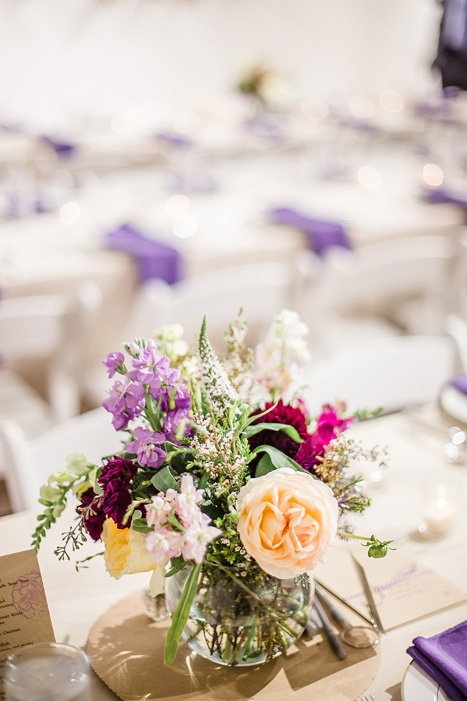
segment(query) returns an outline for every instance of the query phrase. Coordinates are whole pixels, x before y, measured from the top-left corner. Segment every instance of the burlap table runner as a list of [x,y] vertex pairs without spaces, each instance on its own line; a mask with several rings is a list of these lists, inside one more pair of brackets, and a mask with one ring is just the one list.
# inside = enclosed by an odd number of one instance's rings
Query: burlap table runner
[[[163,650],[168,620],[156,623],[150,621],[144,611],[142,593],[137,593],[125,598],[109,609],[97,620],[89,634],[87,649],[94,671],[122,701],[177,701],[184,699],[207,701],[240,701],[246,699],[281,701],[289,699],[300,701],[354,701],[366,690],[376,675],[380,660],[380,644],[376,648],[361,650],[347,648],[348,656],[344,662],[337,660],[327,644],[319,635],[310,641],[302,638],[281,657],[262,665],[230,668],[218,665],[193,654],[184,643],[180,645],[175,662],[169,668],[163,664]],[[354,622],[362,624],[358,618]]]

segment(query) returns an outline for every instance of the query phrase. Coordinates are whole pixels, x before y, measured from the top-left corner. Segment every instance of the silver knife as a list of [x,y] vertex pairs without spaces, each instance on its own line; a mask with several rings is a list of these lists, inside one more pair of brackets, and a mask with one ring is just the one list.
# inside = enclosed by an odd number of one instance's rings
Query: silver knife
[[377,633],[380,635],[384,633],[384,629],[368,582],[364,568],[353,554],[352,552],[351,555],[352,559],[356,568],[358,577],[364,593],[370,617],[371,622]]

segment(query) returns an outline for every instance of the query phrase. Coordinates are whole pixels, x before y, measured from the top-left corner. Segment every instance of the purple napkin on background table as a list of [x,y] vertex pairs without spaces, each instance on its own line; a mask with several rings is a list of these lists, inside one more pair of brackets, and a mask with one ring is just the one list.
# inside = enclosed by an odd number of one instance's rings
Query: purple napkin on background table
[[339,246],[349,249],[351,248],[350,240],[344,227],[339,223],[310,217],[288,207],[271,208],[267,213],[274,222],[291,226],[301,230],[307,236],[309,248],[313,250],[317,255],[323,255],[328,247]]
[[461,197],[450,192],[444,188],[439,187],[437,188],[424,191],[422,196],[426,201],[434,203],[448,203],[455,204],[467,210],[467,192],[465,198]]
[[262,115],[256,115],[247,119],[243,122],[243,126],[246,131],[256,136],[267,139],[276,140],[283,138],[283,131],[277,121]]
[[454,701],[467,701],[467,620],[456,626],[429,638],[421,636],[414,638],[413,645],[407,649],[408,653],[421,668],[431,676]]
[[459,374],[452,378],[449,382],[450,385],[460,392],[467,395],[467,374]]
[[140,282],[153,278],[164,279],[169,285],[179,281],[183,276],[182,267],[182,257],[179,251],[168,244],[148,237],[128,224],[124,224],[117,229],[105,235],[104,240],[108,248],[121,251],[132,255],[136,260],[138,264]]
[[188,137],[179,132],[166,130],[158,132],[154,135],[156,139],[170,146],[175,147],[179,147],[184,148],[189,147],[193,145],[193,141]]
[[43,143],[49,146],[61,157],[65,156],[66,157],[73,155],[76,149],[76,145],[70,142],[48,136],[41,136],[39,140]]

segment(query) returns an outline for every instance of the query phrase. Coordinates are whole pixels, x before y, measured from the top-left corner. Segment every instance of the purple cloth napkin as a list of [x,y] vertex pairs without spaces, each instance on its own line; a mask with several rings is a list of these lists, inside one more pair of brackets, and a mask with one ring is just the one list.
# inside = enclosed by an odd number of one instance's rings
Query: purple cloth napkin
[[246,131],[256,136],[267,139],[276,140],[283,138],[283,132],[277,121],[262,115],[256,115],[243,121],[243,126]]
[[192,146],[193,142],[190,138],[186,136],[181,133],[174,130],[175,131],[162,131],[155,134],[155,138],[160,141],[170,146],[178,148],[184,148]]
[[76,149],[76,144],[47,136],[41,136],[39,140],[50,147],[61,157],[67,157],[72,156]]
[[104,240],[108,248],[121,251],[132,255],[136,260],[138,264],[140,282],[153,278],[164,279],[169,285],[179,281],[183,276],[182,267],[182,257],[179,251],[166,243],[149,238],[128,224],[124,224],[114,231],[105,234]]
[[426,201],[434,203],[448,203],[455,204],[467,210],[467,193],[465,198],[460,197],[456,195],[443,188],[439,187],[434,189],[426,190],[423,193],[423,197]]
[[408,648],[407,652],[423,670],[431,676],[454,701],[467,701],[467,620],[456,626],[429,638],[425,638],[421,636],[414,638],[412,646]]
[[459,374],[450,380],[449,384],[457,390],[466,395],[467,395],[467,374]]
[[329,247],[336,246],[340,246],[348,249],[352,248],[346,231],[342,225],[338,223],[310,217],[290,208],[284,207],[274,208],[269,210],[268,215],[273,221],[277,223],[295,227],[306,234],[308,241],[308,246],[318,255],[323,255]]

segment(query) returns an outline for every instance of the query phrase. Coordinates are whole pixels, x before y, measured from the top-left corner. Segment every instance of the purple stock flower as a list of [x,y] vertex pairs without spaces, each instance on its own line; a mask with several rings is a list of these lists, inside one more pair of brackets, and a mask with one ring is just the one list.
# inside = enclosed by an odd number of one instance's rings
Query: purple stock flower
[[148,347],[140,349],[139,357],[132,359],[132,370],[128,371],[128,376],[136,382],[153,387],[159,387],[163,384],[173,384],[179,376],[179,372],[170,366],[170,361],[168,357],[159,353],[154,343],[148,343]]
[[130,483],[137,471],[137,466],[129,459],[116,456],[104,465],[97,480],[103,491],[101,499],[101,505],[104,513],[115,522],[118,528],[124,528],[127,526],[123,524],[123,518],[132,500],[130,493]]
[[109,380],[113,377],[118,370],[119,366],[124,364],[124,357],[123,353],[119,352],[112,352],[107,355],[103,362],[107,369]]
[[79,514],[83,521],[86,529],[92,539],[96,541],[100,539],[104,522],[106,517],[101,505],[100,500],[91,487],[80,495],[80,503],[76,508],[76,512]]
[[126,428],[130,420],[134,418],[140,414],[144,405],[144,388],[140,385],[135,383],[127,384],[117,381],[109,392],[109,397],[103,402],[102,406],[113,415],[112,424],[117,431]]
[[166,441],[166,437],[164,433],[159,432],[155,433],[149,429],[138,427],[133,431],[135,440],[126,444],[126,448],[128,452],[136,454],[140,465],[155,468],[159,467],[164,461],[167,454],[160,445]]

